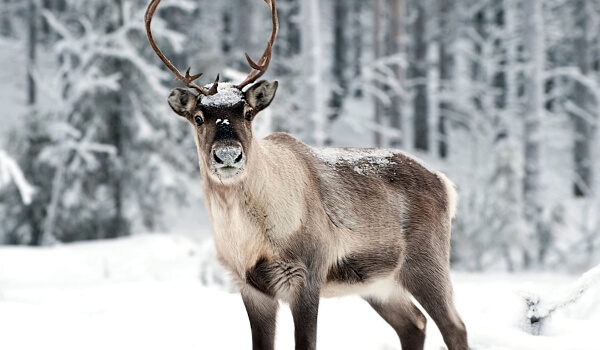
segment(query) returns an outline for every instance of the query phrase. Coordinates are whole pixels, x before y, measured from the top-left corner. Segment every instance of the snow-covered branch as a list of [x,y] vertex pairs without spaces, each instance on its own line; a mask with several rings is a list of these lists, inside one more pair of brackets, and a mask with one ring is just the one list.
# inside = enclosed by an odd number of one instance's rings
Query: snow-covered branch
[[575,67],[560,67],[549,70],[545,72],[544,77],[546,80],[558,77],[564,77],[569,78],[585,86],[595,97],[596,101],[600,103],[600,85],[596,79],[591,76],[584,75],[579,68]]
[[27,204],[31,203],[35,190],[33,186],[29,184],[17,163],[2,150],[0,150],[0,188],[8,185],[11,181],[14,182],[18,189],[23,203]]

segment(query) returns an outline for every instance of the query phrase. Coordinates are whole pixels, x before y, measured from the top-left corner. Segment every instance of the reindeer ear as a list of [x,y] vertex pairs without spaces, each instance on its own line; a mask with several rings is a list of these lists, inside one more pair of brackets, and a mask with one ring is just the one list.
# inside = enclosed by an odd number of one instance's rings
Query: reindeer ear
[[175,113],[181,116],[186,118],[190,118],[197,101],[197,97],[195,94],[188,90],[180,88],[174,88],[167,99],[170,106]]
[[278,85],[277,80],[271,83],[264,80],[260,81],[251,87],[245,92],[246,101],[254,108],[255,114],[268,107],[274,99]]

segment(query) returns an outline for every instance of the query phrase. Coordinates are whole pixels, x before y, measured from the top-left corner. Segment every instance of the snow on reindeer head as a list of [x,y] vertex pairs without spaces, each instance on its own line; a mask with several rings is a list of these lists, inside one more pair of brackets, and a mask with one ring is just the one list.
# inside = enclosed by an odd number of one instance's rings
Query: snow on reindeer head
[[[255,83],[267,70],[271,60],[273,44],[278,32],[278,23],[275,0],[265,0],[271,9],[273,26],[271,37],[260,59],[255,63],[246,53],[246,58],[252,70],[245,80],[236,85],[229,83],[219,83],[219,74],[213,83],[201,87],[194,82],[203,74],[190,75],[189,67],[184,76],[173,65],[158,48],[153,38],[150,28],[153,15],[161,0],[151,0],[145,15],[145,25],[148,38],[153,49],[163,62],[188,89],[174,88],[168,98],[168,102],[173,111],[191,123],[195,129],[196,144],[201,167],[208,176],[222,183],[231,183],[242,177],[253,140],[252,123],[258,113],[269,106],[274,98],[278,86],[278,82],[268,82],[264,80]],[[245,90],[250,84],[254,84]]]

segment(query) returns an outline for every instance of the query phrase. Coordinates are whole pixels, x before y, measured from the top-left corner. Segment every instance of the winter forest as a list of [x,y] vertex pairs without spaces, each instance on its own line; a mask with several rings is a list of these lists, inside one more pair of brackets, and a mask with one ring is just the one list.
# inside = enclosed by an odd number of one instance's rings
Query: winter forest
[[[402,149],[447,174],[457,185],[460,201],[452,232],[451,266],[459,275],[458,291],[471,289],[467,295],[505,292],[513,277],[535,274],[541,288],[558,289],[555,279],[538,277],[554,273],[565,286],[600,262],[600,37],[600,0],[277,0],[280,29],[267,79],[280,81],[275,103],[255,120],[255,135],[262,137],[277,131],[288,132],[314,147],[377,147]],[[118,238],[127,243],[117,249],[148,248],[141,261],[172,262],[169,254],[190,254],[204,284],[223,284],[218,267],[212,265],[211,228],[204,209],[195,145],[189,125],[173,114],[165,101],[171,88],[180,86],[148,45],[143,18],[148,0],[0,0],[0,246],[0,310],[4,293],[9,299],[11,283],[22,283],[19,270],[3,269],[2,264],[31,261],[78,277],[79,260],[63,260],[55,266],[48,250],[44,259],[32,251],[21,256],[18,249],[50,249],[81,241],[99,241],[88,246],[103,247]],[[250,70],[243,53],[258,58],[271,32],[270,12],[262,0],[164,0],[154,18],[153,31],[157,43],[178,69],[204,73],[200,85],[211,83],[219,72],[223,81],[241,81]],[[98,260],[100,275],[124,280],[138,273],[112,266],[100,252],[77,243],[71,254]],[[519,296],[517,302],[542,319],[554,311],[551,306],[539,307],[537,296]],[[473,276],[495,276],[500,273],[505,286],[496,290],[492,282],[474,288]],[[475,332],[482,349],[500,339],[492,330]],[[526,349],[552,349],[551,345],[516,337]],[[600,322],[600,308],[588,301],[586,315]],[[328,345],[323,348],[373,348],[367,343],[349,342],[346,346]],[[151,275],[172,276],[172,270],[163,266]],[[162,232],[158,241],[150,243],[148,233]],[[398,348],[393,341],[380,345],[382,349]],[[330,304],[330,315],[344,307]],[[588,275],[586,289],[597,281]],[[172,250],[160,252],[159,243]],[[558,341],[556,349],[569,349]]]

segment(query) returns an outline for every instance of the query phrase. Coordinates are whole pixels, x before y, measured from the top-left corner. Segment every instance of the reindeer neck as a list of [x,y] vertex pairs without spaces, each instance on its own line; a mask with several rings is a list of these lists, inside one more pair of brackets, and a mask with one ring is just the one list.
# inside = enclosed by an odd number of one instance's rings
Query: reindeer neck
[[265,226],[271,228],[277,228],[281,231],[291,232],[298,229],[301,223],[300,219],[306,209],[305,195],[307,188],[307,175],[298,158],[288,149],[263,140],[259,141],[254,140],[248,156],[248,163],[244,172],[242,180],[230,185],[220,183],[209,177],[203,176],[206,200],[210,211],[212,206],[217,205],[221,208],[240,209],[250,215],[256,220],[263,221]]

